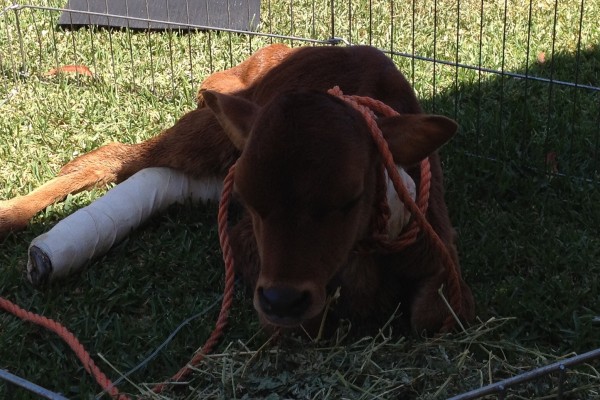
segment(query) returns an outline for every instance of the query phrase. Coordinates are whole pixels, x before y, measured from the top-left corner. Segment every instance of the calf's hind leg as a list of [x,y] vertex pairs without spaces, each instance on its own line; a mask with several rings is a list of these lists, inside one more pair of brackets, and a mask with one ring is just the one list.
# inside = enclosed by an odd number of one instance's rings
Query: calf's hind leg
[[112,143],[81,156],[64,166],[57,177],[45,183],[28,194],[4,201],[0,201],[0,238],[10,232],[24,229],[31,218],[37,213],[53,203],[61,201],[69,195],[117,181],[119,176],[123,174],[124,166],[123,160],[135,159],[136,147],[119,143]]
[[[0,239],[9,232],[24,229],[31,218],[37,213],[53,203],[61,201],[68,195],[111,183],[120,182],[142,169],[149,167],[170,167],[184,172],[198,178],[205,176],[223,176],[237,155],[237,151],[229,141],[209,109],[201,107],[205,104],[199,92],[198,99],[200,108],[185,115],[171,128],[164,131],[159,135],[147,141],[133,145],[114,143],[99,148],[75,159],[64,166],[58,176],[25,196],[20,196],[7,201],[0,201]],[[275,44],[258,51],[244,62],[228,70],[215,73],[203,82],[201,89],[216,89],[222,92],[231,93],[243,90],[263,76],[274,66],[280,63],[292,50],[283,45]]]
[[237,151],[223,132],[209,109],[196,109],[186,114],[172,127],[147,141],[131,145],[119,143],[112,143],[80,156],[65,165],[56,177],[26,195],[0,202],[0,239],[9,232],[24,229],[31,218],[37,213],[52,204],[64,200],[68,195],[112,183],[119,183],[142,169],[150,167],[167,167],[175,169],[198,178],[205,177],[223,176],[237,156]]

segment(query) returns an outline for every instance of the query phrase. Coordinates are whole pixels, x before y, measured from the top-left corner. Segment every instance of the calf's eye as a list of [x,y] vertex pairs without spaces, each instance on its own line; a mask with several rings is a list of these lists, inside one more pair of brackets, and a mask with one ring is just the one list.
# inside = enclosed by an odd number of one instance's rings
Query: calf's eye
[[359,202],[362,197],[362,194],[345,203],[340,209],[343,214],[348,214]]
[[311,210],[310,214],[313,219],[320,221],[332,214],[338,212],[342,214],[342,215],[346,215],[353,210],[356,205],[358,204],[362,197],[362,194],[338,206],[325,206],[315,207]]

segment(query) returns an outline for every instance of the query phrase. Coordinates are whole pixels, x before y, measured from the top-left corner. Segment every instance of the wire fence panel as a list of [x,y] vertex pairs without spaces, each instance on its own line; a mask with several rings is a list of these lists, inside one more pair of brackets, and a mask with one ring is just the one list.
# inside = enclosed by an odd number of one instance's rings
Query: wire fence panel
[[[390,56],[411,82],[427,111],[447,115],[459,121],[461,132],[450,146],[456,152],[502,165],[510,164],[533,171],[540,176],[566,176],[596,185],[600,181],[600,15],[586,1],[544,1],[424,0],[408,2],[374,0],[284,1],[262,0],[260,23],[250,31],[189,24],[189,33],[167,28],[163,33],[92,27],[85,29],[57,29],[65,1],[49,1],[32,4],[16,4],[5,1],[0,16],[0,107],[17,94],[27,79],[49,80],[66,66],[88,68],[96,82],[106,84],[90,88],[115,97],[131,94],[192,102],[202,79],[212,72],[236,65],[262,46],[281,41],[291,46],[365,44],[378,47]],[[456,396],[452,399],[472,399],[495,395],[499,398],[510,397],[510,388],[541,377],[558,376],[553,382],[558,398],[565,397],[568,371],[584,363],[598,362],[599,349]],[[156,62],[156,53],[167,49],[170,56],[168,62]],[[82,70],[68,79],[84,82],[87,78]],[[168,21],[135,19],[140,22],[172,24]],[[98,142],[88,142],[83,150],[93,148]]]
[[[0,369],[0,380],[3,380],[12,385],[23,389],[42,398],[53,400],[69,400],[61,395],[53,392],[44,388],[40,387],[25,379],[19,377],[4,370]],[[10,393],[4,393],[8,398],[12,398],[12,388],[9,388]]]
[[[593,179],[598,179],[600,152],[600,94],[597,38],[600,34],[594,15],[587,15],[585,2],[485,2],[450,0],[430,0],[419,2],[370,1],[367,7],[359,2],[267,2],[257,31],[223,30],[188,36],[182,41],[176,30],[167,33],[168,41],[157,40],[156,35],[124,33],[95,28],[83,32],[54,30],[61,9],[26,5],[8,7],[2,12],[5,28],[3,34],[10,50],[0,61],[0,65],[15,78],[23,74],[42,74],[61,65],[84,64],[94,68],[103,79],[132,88],[139,87],[171,95],[186,90],[193,92],[202,78],[212,71],[230,67],[261,46],[274,41],[283,41],[293,45],[340,42],[373,45],[391,54],[414,86],[429,111],[450,115],[460,122],[464,133],[457,140],[464,150],[478,156],[505,161],[519,159],[542,171],[548,169],[548,158],[559,157],[561,161],[558,172]],[[157,65],[152,58],[153,48],[166,45],[173,48],[173,61],[169,64]],[[20,26],[18,16],[24,13],[36,14],[34,26]],[[57,40],[70,40],[70,51],[59,53],[55,44]],[[2,97],[6,97],[11,89],[4,80]],[[114,60],[114,54],[122,54],[129,60]],[[316,20],[325,13],[330,20]],[[206,31],[206,26],[191,26]],[[490,18],[499,14],[504,18]]]
[[600,359],[600,348],[544,367],[537,368],[531,371],[522,373],[518,375],[484,387],[459,395],[453,397],[448,400],[467,400],[481,398],[490,394],[498,394],[499,399],[505,398],[507,392],[513,387],[555,373],[558,375],[557,390],[556,399],[562,399],[565,393],[565,382],[567,369],[588,362]]

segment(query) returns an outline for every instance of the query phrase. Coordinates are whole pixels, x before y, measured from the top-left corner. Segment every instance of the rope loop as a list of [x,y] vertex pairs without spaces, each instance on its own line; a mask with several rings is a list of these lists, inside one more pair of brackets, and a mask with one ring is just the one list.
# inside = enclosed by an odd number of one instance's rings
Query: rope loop
[[[340,87],[336,86],[328,91],[329,94],[341,98],[363,115],[371,131],[372,137],[382,157],[384,166],[401,201],[411,214],[412,222],[404,233],[394,241],[378,240],[378,245],[389,251],[397,252],[414,243],[421,231],[426,235],[440,254],[448,275],[447,279],[448,283],[449,303],[456,314],[460,314],[462,309],[462,292],[460,284],[460,274],[458,268],[447,247],[426,219],[426,214],[428,207],[431,182],[431,172],[429,159],[425,158],[420,164],[421,174],[419,189],[419,198],[416,202],[412,199],[399,174],[387,143],[375,120],[374,111],[386,117],[396,116],[400,114],[381,101],[368,97],[352,95],[344,95]],[[455,326],[454,316],[449,315],[443,323],[442,330],[449,331]]]

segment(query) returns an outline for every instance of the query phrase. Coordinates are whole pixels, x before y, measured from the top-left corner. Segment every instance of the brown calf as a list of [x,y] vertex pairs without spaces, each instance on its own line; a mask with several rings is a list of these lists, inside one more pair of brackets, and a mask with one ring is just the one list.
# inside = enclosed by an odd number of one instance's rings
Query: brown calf
[[[432,174],[429,205],[426,218],[446,246],[453,260],[457,262],[454,236],[443,196],[442,170],[436,150],[455,134],[457,125],[446,117],[423,115],[412,89],[390,59],[371,47],[313,47],[290,49],[282,45],[272,45],[257,52],[238,66],[209,76],[203,83],[198,98],[198,108],[186,114],[172,127],[144,142],[132,145],[113,143],[81,156],[64,166],[57,177],[29,194],[0,203],[0,234],[25,227],[29,219],[45,207],[73,193],[112,182],[119,182],[146,167],[169,167],[198,178],[218,177],[223,179],[230,166],[238,159],[234,183],[236,199],[244,210],[243,216],[230,230],[237,272],[251,288],[260,320],[267,324],[290,327],[301,325],[313,333],[320,324],[328,295],[339,288],[340,296],[328,313],[332,321],[345,317],[358,327],[380,326],[399,305],[405,325],[419,332],[437,332],[450,313],[437,290],[448,281],[448,271],[426,237],[421,234],[415,243],[399,252],[358,251],[356,246],[369,238],[377,200],[377,184],[381,161],[364,118],[347,103],[325,92],[336,84],[345,93],[372,97],[385,103],[401,114],[395,117],[382,117],[377,120],[397,164],[405,169],[419,186],[419,161],[429,156]],[[473,317],[473,299],[469,289],[459,276],[462,301],[459,318],[467,321]]]

